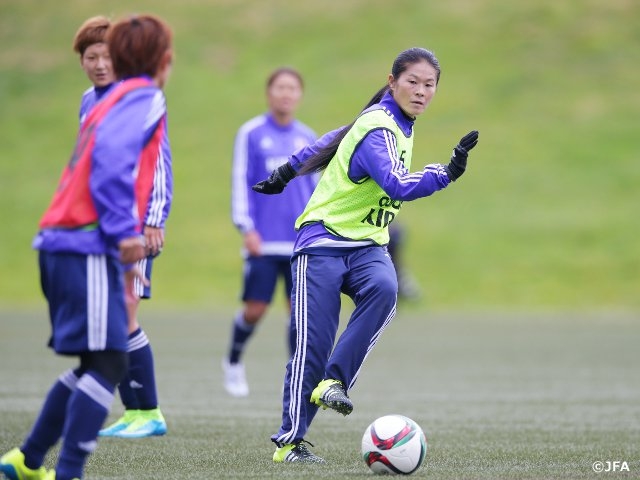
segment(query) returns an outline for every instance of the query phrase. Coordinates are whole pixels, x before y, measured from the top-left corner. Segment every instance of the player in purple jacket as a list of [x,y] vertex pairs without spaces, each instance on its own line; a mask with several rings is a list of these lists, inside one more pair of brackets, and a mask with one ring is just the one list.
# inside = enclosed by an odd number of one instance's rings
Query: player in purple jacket
[[[162,89],[169,77],[172,61],[172,35],[168,26],[155,16],[131,16],[111,26],[106,34],[115,77],[122,80],[89,113],[77,137],[76,147],[62,175],[52,200],[41,220],[32,246],[39,251],[41,287],[48,303],[51,325],[50,345],[58,355],[79,356],[79,366],[62,373],[49,391],[39,415],[23,444],[0,457],[0,471],[10,479],[51,480],[82,479],[86,459],[97,446],[98,433],[110,410],[116,386],[126,374],[128,361],[127,332],[128,317],[126,303],[133,298],[133,279],[143,277],[134,264],[149,252],[141,232],[141,224],[152,188],[155,167],[165,129],[165,100]],[[60,439],[61,445],[54,470],[47,473],[43,465],[46,455]]]
[[79,55],[81,67],[93,85],[84,92],[79,112],[79,123],[82,125],[89,111],[111,88],[115,80],[111,60],[105,39],[106,33],[111,24],[110,20],[103,16],[96,16],[88,19],[80,26],[74,37],[73,46],[74,51]]
[[[230,395],[241,397],[248,395],[249,390],[241,357],[248,341],[272,300],[278,277],[283,277],[286,299],[290,299],[292,285],[290,260],[295,239],[294,223],[297,217],[303,210],[317,182],[314,176],[307,176],[280,197],[262,197],[250,187],[285,162],[293,152],[316,140],[316,135],[310,128],[295,119],[295,113],[303,94],[303,80],[298,71],[288,67],[281,67],[272,72],[267,80],[266,93],[269,110],[245,123],[239,130],[235,140],[232,171],[232,220],[244,238],[244,284],[242,296],[244,306],[233,319],[229,350],[222,362],[225,388]],[[289,328],[289,349],[292,350],[292,333]]]
[[[165,223],[170,211],[173,193],[172,159],[167,128],[162,139],[160,153],[157,159],[154,174],[153,187],[143,222],[143,231],[148,255],[137,262],[137,266],[149,282],[144,284],[139,278],[134,281],[134,299],[127,305],[129,317],[128,334],[129,369],[127,375],[117,387],[125,409],[123,416],[99,432],[100,436],[127,438],[139,438],[163,435],[167,432],[167,425],[158,403],[154,360],[150,342],[138,321],[138,310],[141,299],[150,299],[152,267],[155,259],[161,252],[164,246],[164,235]],[[89,111],[92,106],[90,102],[85,102],[88,93],[84,94],[82,107]],[[81,120],[83,112],[81,108]]]
[[[291,156],[290,160],[252,188],[266,194],[280,193],[293,177],[323,170],[323,174],[305,210],[296,222],[297,235],[292,262],[294,285],[292,300],[292,319],[296,332],[296,350],[287,365],[283,393],[281,425],[271,438],[276,445],[273,462],[324,463],[323,459],[310,452],[304,442],[304,438],[319,407],[332,409],[344,415],[352,413],[353,405],[347,393],[355,384],[364,362],[395,315],[398,286],[394,267],[387,251],[389,240],[389,226],[400,211],[403,202],[425,197],[447,187],[465,172],[469,152],[478,142],[478,131],[473,131],[463,137],[455,148],[448,165],[430,164],[417,171],[411,171],[415,119],[428,107],[435,94],[440,75],[439,62],[432,52],[422,48],[411,48],[400,53],[395,60],[385,86],[377,93],[353,123],[328,133],[316,142]],[[355,307],[345,328],[337,340],[342,293],[353,299]]]
[[[110,426],[100,431],[100,435],[125,438],[138,438],[156,435],[163,435],[167,430],[165,420],[158,406],[153,353],[147,336],[138,323],[137,313],[141,297],[147,299],[151,297],[151,287],[137,280],[134,282],[135,298],[127,305],[129,314],[129,334],[128,349],[130,356],[128,374],[118,386],[120,396],[125,408],[124,415]],[[81,64],[93,86],[87,89],[82,96],[79,114],[79,121],[81,127],[87,115],[97,103],[111,90],[115,83],[105,38],[106,31],[110,24],[110,20],[102,15],[88,19],[79,29],[74,40],[74,49],[80,56]],[[160,252],[164,245],[164,228],[171,206],[173,185],[171,153],[168,137],[165,133],[162,142],[161,153],[158,157],[150,201],[145,214],[143,232],[150,254],[136,264],[143,273],[146,279],[151,280],[153,260]]]

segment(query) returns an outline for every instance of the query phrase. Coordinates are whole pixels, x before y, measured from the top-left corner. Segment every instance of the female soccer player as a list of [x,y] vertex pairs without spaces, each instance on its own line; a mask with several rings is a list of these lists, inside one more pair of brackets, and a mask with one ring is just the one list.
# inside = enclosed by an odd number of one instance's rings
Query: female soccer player
[[[151,297],[151,286],[136,280],[134,284],[135,294],[131,303],[127,305],[129,314],[128,339],[129,365],[128,374],[118,385],[118,390],[125,409],[124,415],[110,426],[100,431],[100,436],[109,436],[127,438],[137,438],[165,434],[167,430],[166,423],[158,405],[153,354],[149,340],[136,318],[141,297],[147,299]],[[93,107],[116,85],[105,36],[111,21],[103,16],[96,16],[85,21],[78,30],[74,39],[73,48],[79,54],[82,68],[93,85],[83,93],[79,112],[80,128]],[[170,147],[165,128],[165,133],[156,166],[153,188],[145,216],[143,232],[148,255],[137,263],[137,267],[143,272],[146,279],[150,280],[154,259],[160,252],[164,244],[164,226],[170,210],[173,183]]]
[[[435,94],[440,75],[439,62],[432,52],[421,48],[412,48],[400,53],[394,62],[386,84],[373,98],[353,123],[326,134],[314,144],[291,156],[288,162],[272,172],[268,179],[254,185],[255,191],[268,194],[278,193],[297,175],[324,170],[322,177],[303,213],[296,221],[297,236],[292,263],[294,286],[292,298],[292,317],[296,330],[296,349],[286,368],[281,427],[271,438],[276,445],[274,462],[325,462],[322,458],[311,453],[302,441],[319,407],[332,409],[344,415],[350,414],[354,406],[346,393],[353,387],[364,361],[395,314],[398,286],[393,264],[385,248],[389,241],[388,227],[399,211],[403,202],[428,196],[447,186],[465,172],[468,153],[477,143],[479,132],[473,131],[466,135],[455,148],[448,165],[432,164],[417,172],[410,172],[415,118],[424,112]],[[334,345],[338,327],[341,291],[355,302],[355,308],[343,333]]]
[[81,67],[92,84],[83,94],[79,113],[80,127],[84,121],[88,112],[112,87],[115,81],[109,50],[105,39],[107,31],[111,24],[110,20],[103,16],[96,16],[88,19],[80,26],[74,37],[73,46],[74,51],[79,55]]
[[[168,26],[158,17],[144,15],[130,17],[115,24],[108,30],[107,41],[116,79],[123,79],[89,114],[83,124],[72,156],[63,173],[51,203],[40,221],[40,229],[32,244],[39,252],[42,290],[48,302],[52,328],[50,345],[57,354],[79,356],[79,367],[64,372],[54,384],[31,431],[20,448],[15,448],[0,458],[0,471],[11,479],[48,479],[66,480],[82,477],[87,456],[96,448],[98,432],[109,412],[117,385],[127,372],[127,302],[132,300],[133,278],[142,276],[133,264],[147,255],[140,227],[152,187],[155,167],[165,129],[165,101],[162,89],[169,77],[172,60],[172,35]],[[61,437],[62,443],[55,469],[46,473],[43,463],[46,454]]]
[[[272,72],[267,79],[266,94],[269,111],[250,120],[241,126],[236,136],[233,157],[232,188],[232,220],[244,238],[244,266],[243,309],[237,313],[232,323],[230,343],[227,356],[223,359],[224,387],[230,395],[240,397],[248,395],[249,390],[241,357],[249,340],[272,300],[279,276],[283,279],[287,301],[289,305],[292,286],[290,261],[296,236],[294,226],[296,218],[301,214],[316,185],[316,176],[307,176],[297,182],[280,197],[264,197],[251,190],[251,186],[287,161],[290,154],[316,140],[316,135],[310,128],[295,118],[295,113],[303,95],[303,79],[299,72],[289,67],[281,67]],[[292,349],[292,335],[287,341]]]

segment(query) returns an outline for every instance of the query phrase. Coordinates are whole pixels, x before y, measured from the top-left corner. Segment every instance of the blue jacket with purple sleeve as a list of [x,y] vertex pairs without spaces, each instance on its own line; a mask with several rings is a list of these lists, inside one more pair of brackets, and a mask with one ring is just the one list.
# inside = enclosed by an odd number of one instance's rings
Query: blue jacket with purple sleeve
[[[171,206],[173,193],[172,155],[168,135],[168,130],[165,125],[165,133],[162,140],[161,149],[156,166],[154,177],[153,189],[143,223],[151,227],[164,228],[166,220],[169,214]],[[84,92],[81,101],[79,112],[79,119],[81,127],[87,115],[95,105],[99,101],[111,90],[114,84],[103,87],[91,87]]]
[[[55,195],[40,224],[41,228],[33,242],[34,249],[52,252],[67,252],[85,254],[107,254],[118,257],[118,242],[124,238],[132,237],[140,233],[141,221],[138,212],[144,212],[142,201],[148,201],[156,161],[164,133],[166,107],[163,93],[146,76],[130,80],[137,86],[119,96],[124,91],[119,84],[102,97],[108,108],[101,109],[99,115],[89,112],[87,128],[82,127],[73,155],[64,172]],[[60,221],[71,216],[64,210],[73,207],[75,211],[81,208],[86,212],[76,217],[81,219],[95,217],[95,223],[84,224],[80,221]],[[64,190],[74,188],[82,205],[71,203],[64,207]],[[139,180],[144,177],[148,184],[148,192],[140,190]],[[154,155],[150,162],[146,160],[150,154]]]
[[274,255],[291,256],[296,235],[294,227],[296,218],[301,214],[317,183],[317,176],[313,175],[302,177],[292,184],[281,195],[265,196],[252,190],[251,186],[270,174],[272,170],[287,162],[292,153],[315,141],[316,135],[308,126],[296,120],[285,126],[277,124],[270,113],[265,113],[254,118],[243,124],[236,135],[233,154],[231,211],[233,223],[242,234],[256,230],[262,238],[262,255]]
[[[352,227],[346,227],[338,231],[327,227],[332,222],[325,217],[329,211],[339,216],[343,226],[349,217],[347,191],[353,191],[354,204],[361,201],[362,189],[357,187],[374,181],[396,206],[396,213],[403,201],[425,197],[447,186],[450,181],[442,164],[431,164],[416,172],[410,172],[399,151],[399,144],[412,145],[404,140],[413,137],[414,120],[403,112],[390,94],[386,93],[378,104],[374,105],[362,114],[376,110],[385,112],[386,124],[391,118],[394,129],[382,124],[370,127],[356,138],[347,137],[355,146],[350,150],[341,147],[338,154],[331,161],[328,168],[337,169],[333,162],[339,162],[344,171],[346,191],[335,185],[336,175],[323,175],[314,197],[324,197],[312,199],[309,207],[297,221],[298,234],[295,247],[296,252],[330,253],[332,248],[351,248],[366,245],[378,244],[385,235],[354,237],[349,234],[357,229],[359,224],[368,223],[375,228],[377,219],[353,212]],[[324,146],[331,142],[342,129],[337,129],[326,134],[315,143],[295,153],[289,161],[295,171],[299,171],[306,160]],[[378,227],[385,230],[393,216],[389,215]],[[323,189],[323,181],[335,183]],[[397,134],[404,137],[400,143]],[[405,153],[410,159],[410,151]]]

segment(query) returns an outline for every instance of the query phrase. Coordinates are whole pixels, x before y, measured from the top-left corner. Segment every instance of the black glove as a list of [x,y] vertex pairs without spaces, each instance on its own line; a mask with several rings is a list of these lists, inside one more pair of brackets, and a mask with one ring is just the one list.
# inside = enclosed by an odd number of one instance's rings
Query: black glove
[[444,168],[450,180],[454,181],[462,175],[465,171],[467,163],[468,151],[475,147],[478,141],[479,131],[474,130],[463,137],[455,148],[454,148],[450,163],[446,166]]
[[273,171],[268,178],[252,186],[253,190],[259,193],[268,194],[278,194],[282,192],[289,181],[296,176],[296,172],[293,168],[290,163],[287,162]]

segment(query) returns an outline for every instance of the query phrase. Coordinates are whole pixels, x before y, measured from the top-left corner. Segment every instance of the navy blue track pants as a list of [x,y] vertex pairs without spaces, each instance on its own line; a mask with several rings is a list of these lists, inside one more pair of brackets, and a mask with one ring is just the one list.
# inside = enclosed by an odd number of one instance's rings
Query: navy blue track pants
[[[313,390],[323,378],[341,380],[348,390],[354,385],[364,361],[395,314],[397,297],[397,279],[393,264],[385,247],[365,247],[356,250],[350,250],[341,256],[332,256],[301,254],[294,257],[292,263],[293,284],[292,301],[292,326],[296,332],[296,346],[294,354],[287,364],[283,395],[282,425],[272,440],[278,444],[295,443],[302,440],[318,408],[309,401]],[[355,308],[344,330],[336,342],[340,318],[341,292],[354,300]]]

